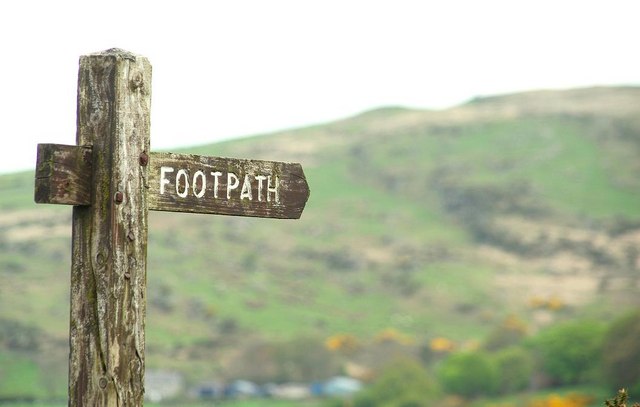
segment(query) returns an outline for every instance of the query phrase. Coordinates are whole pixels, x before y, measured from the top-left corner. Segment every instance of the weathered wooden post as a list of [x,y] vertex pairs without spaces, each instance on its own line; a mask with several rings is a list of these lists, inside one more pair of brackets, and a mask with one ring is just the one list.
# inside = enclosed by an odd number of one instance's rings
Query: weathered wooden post
[[71,406],[142,406],[144,391],[144,369],[147,221],[146,185],[148,176],[144,156],[149,153],[150,133],[151,68],[147,59],[121,50],[114,49],[80,58],[78,93],[77,145],[92,146],[91,206],[74,206],[72,244],[70,353],[69,380]]
[[69,387],[69,406],[139,406],[143,404],[144,386],[145,307],[146,283],[148,153],[150,141],[151,67],[147,59],[118,49],[80,57],[77,106],[77,145],[82,147],[47,145],[39,145],[35,193],[37,202],[73,204],[71,291]]
[[117,49],[80,57],[78,88],[77,145],[39,144],[36,167],[35,198],[36,203],[73,204],[69,385],[69,406],[142,406],[144,393],[147,223],[148,210],[200,213],[290,219],[299,218],[310,195],[301,164],[165,153],[150,153],[150,123],[151,67],[146,58]]

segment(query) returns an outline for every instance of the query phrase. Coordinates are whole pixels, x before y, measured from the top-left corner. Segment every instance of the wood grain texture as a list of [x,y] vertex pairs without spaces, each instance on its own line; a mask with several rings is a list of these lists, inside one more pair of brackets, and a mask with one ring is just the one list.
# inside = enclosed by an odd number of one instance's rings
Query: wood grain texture
[[147,167],[140,164],[140,155],[149,151],[151,67],[147,59],[118,49],[80,57],[78,94],[77,144],[92,147],[91,206],[74,206],[73,211],[70,330],[69,406],[142,406],[144,390],[144,346],[147,232]]
[[79,205],[88,205],[91,201],[92,164],[91,160],[92,148],[84,146],[74,146],[51,144],[39,144],[37,152],[34,199],[36,203]]
[[149,165],[149,210],[213,214],[288,219],[299,219],[309,197],[309,189],[301,164],[293,163],[202,156],[196,155],[165,153],[151,153]]
[[[310,194],[309,187],[301,165],[296,163],[201,156],[197,155],[151,152],[143,161],[149,165],[149,171],[147,187],[148,210],[212,214],[270,218],[295,219],[300,218]],[[64,152],[65,156],[74,157],[84,156],[84,160],[74,160],[74,167],[66,166],[56,172],[55,181],[48,181],[39,194],[45,196],[39,200],[35,197],[38,203],[64,203],[76,205],[91,205],[90,192],[81,193],[77,192],[68,197],[68,180],[73,180],[72,184],[91,185],[91,164],[86,155],[91,155],[92,147],[80,146],[45,145],[47,151]],[[238,183],[235,188],[229,189],[229,172],[235,175]],[[277,201],[274,192],[269,190],[276,187],[276,181],[278,190]],[[38,177],[36,182],[36,197],[38,195]],[[243,190],[247,174],[247,188]],[[163,168],[172,170],[163,172]]]

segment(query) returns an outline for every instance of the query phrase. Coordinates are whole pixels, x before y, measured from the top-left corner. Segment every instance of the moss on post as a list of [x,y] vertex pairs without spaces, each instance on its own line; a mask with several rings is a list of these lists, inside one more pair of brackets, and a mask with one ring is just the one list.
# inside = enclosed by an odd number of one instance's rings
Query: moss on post
[[92,147],[91,206],[74,206],[73,217],[70,330],[69,406],[142,406],[144,392],[144,344],[147,231],[147,212],[146,190],[148,170],[139,157],[149,152],[151,67],[147,59],[119,49],[112,50],[80,57],[78,93],[77,145]]

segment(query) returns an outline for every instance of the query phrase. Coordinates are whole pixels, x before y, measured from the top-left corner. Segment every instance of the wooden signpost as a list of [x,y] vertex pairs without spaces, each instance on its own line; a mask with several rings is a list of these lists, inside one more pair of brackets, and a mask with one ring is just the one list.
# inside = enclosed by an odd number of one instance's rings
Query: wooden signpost
[[144,393],[146,289],[147,215],[149,210],[214,214],[289,219],[299,219],[309,196],[309,189],[300,164],[150,152],[151,67],[147,59],[118,48],[80,57],[76,145],[39,144],[35,180],[35,202],[73,205],[70,327],[69,406],[142,406]]

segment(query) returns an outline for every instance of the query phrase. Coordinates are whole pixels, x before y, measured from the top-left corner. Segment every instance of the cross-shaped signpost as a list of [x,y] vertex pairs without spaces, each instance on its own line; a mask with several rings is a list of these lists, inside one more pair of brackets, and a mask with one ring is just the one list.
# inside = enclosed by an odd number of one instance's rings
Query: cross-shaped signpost
[[150,152],[151,66],[146,58],[118,49],[81,56],[79,66],[76,145],[39,144],[35,180],[35,202],[73,205],[70,327],[69,406],[142,406],[144,392],[146,288],[147,210],[185,212],[290,219],[299,218],[309,196],[309,188],[300,164]]

